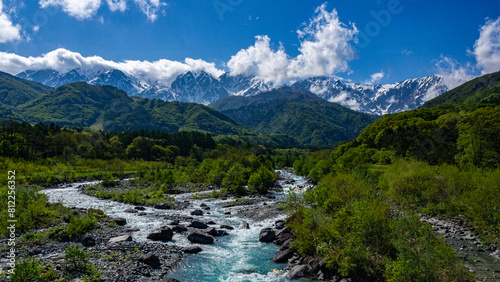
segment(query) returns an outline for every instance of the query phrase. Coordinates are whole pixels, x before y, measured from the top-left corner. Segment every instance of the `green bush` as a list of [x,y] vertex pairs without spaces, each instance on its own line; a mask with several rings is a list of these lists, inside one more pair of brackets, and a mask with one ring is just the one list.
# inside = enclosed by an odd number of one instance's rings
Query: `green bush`
[[10,277],[12,282],[25,282],[38,281],[40,275],[44,268],[41,266],[41,262],[39,259],[35,259],[29,258],[24,260],[17,264],[14,273]]
[[86,252],[77,245],[70,245],[65,249],[64,253],[64,258],[69,265],[68,264],[68,268],[69,270],[80,271],[85,271],[87,268],[87,264],[89,260]]

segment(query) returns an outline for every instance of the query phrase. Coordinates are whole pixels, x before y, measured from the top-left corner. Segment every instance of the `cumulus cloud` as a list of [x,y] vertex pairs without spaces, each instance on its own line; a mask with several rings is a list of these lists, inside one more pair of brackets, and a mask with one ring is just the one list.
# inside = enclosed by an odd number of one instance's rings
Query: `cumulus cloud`
[[63,11],[76,18],[81,20],[90,18],[95,15],[97,11],[101,5],[101,0],[40,0],[39,4],[43,8],[50,6],[60,6],[63,10]]
[[299,49],[300,54],[292,59],[281,45],[276,49],[272,48],[269,36],[257,36],[255,45],[240,51],[230,59],[227,65],[233,75],[254,75],[263,80],[276,82],[289,81],[315,76],[330,75],[335,73],[348,71],[348,61],[353,59],[355,54],[351,47],[350,42],[355,40],[355,35],[359,32],[354,24],[346,25],[340,21],[336,10],[326,11],[326,3],[316,9],[315,15],[305,27],[297,31],[298,36],[301,41]]
[[470,53],[474,54],[476,59],[478,68],[481,69],[482,74],[492,73],[500,70],[500,17],[496,20],[488,20],[485,25],[481,27],[480,32],[480,36],[478,40],[474,43],[474,50]]
[[0,43],[3,43],[17,40],[21,39],[21,36],[20,31],[21,27],[18,25],[14,25],[7,14],[3,11],[3,2],[4,1],[0,0]]
[[445,56],[441,56],[441,58],[436,64],[436,68],[439,70],[437,75],[442,77],[445,85],[450,89],[452,89],[476,77],[474,74],[475,70],[473,66],[469,63],[463,65],[454,59]]
[[13,74],[16,74],[25,70],[35,70],[52,69],[62,73],[77,68],[87,71],[105,71],[113,69],[117,69],[122,71],[126,74],[137,78],[144,77],[164,85],[170,85],[176,77],[189,71],[204,71],[211,74],[216,77],[220,76],[224,71],[217,69],[214,63],[209,63],[205,61],[188,58],[181,62],[167,60],[163,59],[155,62],[131,60],[121,62],[117,62],[106,60],[98,56],[85,57],[78,53],[69,51],[65,49],[58,49],[38,57],[24,57],[16,54],[0,52],[0,70]]
[[[43,8],[50,6],[60,6],[67,14],[80,20],[89,19],[93,17],[101,6],[103,2],[102,0],[39,0],[39,5]],[[140,10],[146,15],[149,20],[154,22],[157,18],[157,15],[166,4],[159,0],[133,0],[133,1]],[[124,12],[127,8],[127,2],[131,0],[106,0],[107,5],[111,11],[119,11]]]
[[383,71],[381,72],[375,73],[371,75],[369,80],[364,81],[364,84],[374,85],[380,81],[381,79],[385,77],[385,73]]

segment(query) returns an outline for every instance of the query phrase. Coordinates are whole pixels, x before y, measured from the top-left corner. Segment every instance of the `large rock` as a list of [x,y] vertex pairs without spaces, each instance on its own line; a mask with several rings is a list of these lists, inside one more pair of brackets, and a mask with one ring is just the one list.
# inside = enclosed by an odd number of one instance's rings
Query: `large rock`
[[243,223],[242,228],[243,229],[250,229],[250,227],[248,223]]
[[232,226],[226,225],[221,225],[220,228],[222,229],[233,230],[234,228]]
[[294,238],[293,234],[286,232],[288,233],[282,233],[278,236],[277,234],[277,239],[273,242],[278,245],[282,245],[287,241]]
[[141,206],[137,206],[133,208],[137,210],[144,211],[145,209],[145,207]]
[[158,204],[154,206],[155,209],[166,210],[170,210],[171,208],[170,204],[164,203],[162,204]]
[[86,247],[92,247],[96,245],[96,242],[94,238],[90,236],[88,236],[84,237],[81,241],[81,244]]
[[281,263],[288,262],[289,259],[293,257],[294,251],[290,249],[286,249],[286,250],[279,252],[272,260],[277,263]]
[[201,216],[203,215],[203,211],[198,209],[191,211],[191,213],[189,214],[196,216]]
[[172,231],[177,232],[175,233],[180,233],[188,231],[187,227],[186,227],[182,225],[177,225],[172,227]]
[[194,221],[188,226],[191,227],[199,229],[204,229],[208,228],[208,225],[199,221]]
[[283,229],[285,226],[285,221],[283,220],[279,220],[275,222],[275,225],[276,229]]
[[197,246],[194,246],[190,247],[186,247],[181,250],[185,253],[191,254],[195,254],[200,252],[203,250],[199,247]]
[[293,239],[288,239],[290,240],[284,241],[286,242],[282,244],[280,250],[282,251],[290,248],[290,246],[293,241]]
[[110,239],[108,242],[111,243],[116,243],[128,241],[132,241],[132,236],[130,235],[124,235],[116,237]]
[[124,210],[125,213],[138,213],[138,210],[131,208]]
[[213,237],[207,234],[202,233],[198,232],[193,232],[189,234],[187,238],[190,242],[194,243],[205,244],[212,244],[215,240]]
[[171,240],[173,236],[173,232],[169,227],[165,226],[155,230],[147,236],[147,239],[149,239],[153,241],[169,241]]
[[261,231],[259,235],[259,241],[262,242],[271,242],[275,240],[276,239],[276,235],[274,231],[270,228],[266,228],[262,230]]
[[229,234],[226,231],[222,230],[218,230],[213,227],[210,227],[206,229],[205,232],[213,236],[225,236]]
[[127,224],[127,223],[126,219],[122,218],[114,218],[113,221],[118,225],[123,226]]
[[138,259],[139,261],[148,265],[149,265],[154,268],[158,268],[161,264],[159,258],[155,255],[151,253],[147,254],[145,254],[141,255]]
[[286,279],[298,279],[305,276],[307,272],[307,266],[305,265],[298,265],[289,270],[286,276]]

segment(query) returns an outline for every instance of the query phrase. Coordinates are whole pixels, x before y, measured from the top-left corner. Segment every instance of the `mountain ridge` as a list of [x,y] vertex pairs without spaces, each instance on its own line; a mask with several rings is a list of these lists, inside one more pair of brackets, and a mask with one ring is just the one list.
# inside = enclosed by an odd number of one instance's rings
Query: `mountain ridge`
[[[234,76],[227,72],[217,77],[202,71],[185,73],[180,75],[170,84],[165,81],[152,80],[148,77],[136,76],[130,76],[119,70],[114,69],[105,71],[97,69],[94,73],[78,69],[74,69],[62,74],[52,70],[26,71],[16,75],[21,78],[46,83],[50,86],[57,87],[70,82],[85,81],[94,85],[110,85],[126,91],[130,96],[134,96],[169,101],[192,102],[207,105],[228,96],[252,96],[262,92],[273,90],[283,85],[263,81],[251,76],[238,75]],[[334,77],[320,76],[297,81],[293,85],[304,89],[313,93],[319,97],[330,102],[338,103],[351,109],[366,113],[380,115],[414,109],[422,106],[424,102],[443,93],[448,90],[443,78],[438,76],[431,76],[406,80],[397,83],[382,85],[371,85],[352,82]]]

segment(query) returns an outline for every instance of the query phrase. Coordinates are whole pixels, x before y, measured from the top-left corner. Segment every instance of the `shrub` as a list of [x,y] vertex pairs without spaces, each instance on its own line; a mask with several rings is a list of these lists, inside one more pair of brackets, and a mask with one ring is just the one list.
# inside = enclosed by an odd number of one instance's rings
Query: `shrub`
[[22,282],[37,281],[43,269],[43,266],[41,266],[41,262],[39,259],[35,259],[29,258],[30,259],[25,259],[21,262],[17,264],[14,273],[10,277],[12,282]]

